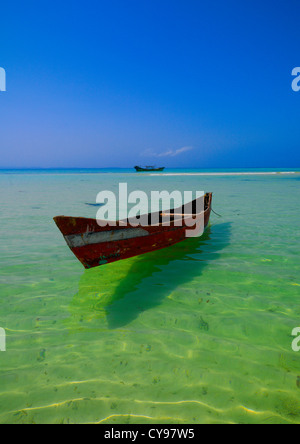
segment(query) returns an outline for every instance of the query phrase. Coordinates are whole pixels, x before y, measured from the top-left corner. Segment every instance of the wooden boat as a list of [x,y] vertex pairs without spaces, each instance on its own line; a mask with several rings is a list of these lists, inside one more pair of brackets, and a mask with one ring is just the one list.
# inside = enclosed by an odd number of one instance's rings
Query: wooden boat
[[154,166],[146,166],[144,167],[136,166],[133,168],[135,168],[137,172],[160,172],[164,171],[165,167],[158,167],[158,168]]
[[[168,247],[184,240],[187,236],[187,230],[193,229],[192,225],[193,223],[195,228],[197,221],[204,217],[204,227],[206,228],[209,222],[211,211],[212,193],[208,193],[199,199],[204,199],[204,212],[196,214],[197,203],[197,199],[190,203],[193,212],[182,217],[185,212],[184,207],[180,207],[167,212],[151,213],[145,215],[148,219],[149,225],[137,226],[133,227],[133,221],[130,219],[116,221],[114,226],[108,225],[104,226],[100,226],[96,219],[59,216],[54,218],[55,223],[63,235],[69,247],[85,268],[90,268],[95,267]],[[159,222],[155,225],[151,225],[151,221],[153,221],[153,217],[157,216]],[[176,225],[178,218],[182,219],[181,226]]]

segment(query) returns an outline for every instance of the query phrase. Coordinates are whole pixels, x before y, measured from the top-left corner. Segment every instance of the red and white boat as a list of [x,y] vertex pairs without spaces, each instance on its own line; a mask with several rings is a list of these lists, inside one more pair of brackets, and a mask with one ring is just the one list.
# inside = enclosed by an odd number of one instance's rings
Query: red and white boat
[[[152,213],[147,214],[149,225],[144,226],[133,226],[134,222],[130,219],[116,221],[114,227],[108,223],[106,226],[100,226],[96,219],[76,217],[56,216],[54,220],[59,229],[62,233],[70,249],[83,265],[87,269],[136,256],[171,246],[186,239],[187,235],[187,230],[192,230],[202,217],[202,224],[199,224],[199,235],[203,234],[203,223],[205,229],[209,222],[212,206],[212,193],[207,193],[204,197],[198,198],[204,200],[204,211],[197,213],[198,203],[196,200],[185,206],[156,214]],[[193,209],[191,214],[186,214],[185,207]],[[154,219],[158,216],[158,223],[154,225],[150,223]],[[179,217],[182,221],[181,225],[175,224]],[[201,204],[203,209],[203,201]]]

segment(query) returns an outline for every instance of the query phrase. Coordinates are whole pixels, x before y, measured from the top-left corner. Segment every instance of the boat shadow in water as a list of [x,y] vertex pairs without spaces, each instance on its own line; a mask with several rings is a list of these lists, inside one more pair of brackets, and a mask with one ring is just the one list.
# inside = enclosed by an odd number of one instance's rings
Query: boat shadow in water
[[[71,316],[77,325],[79,321],[84,329],[85,320],[89,322],[89,328],[97,328],[101,330],[105,328],[114,329],[126,326],[139,316],[142,312],[160,305],[163,299],[169,295],[177,288],[200,276],[206,266],[218,258],[221,252],[230,242],[231,223],[221,223],[208,228],[201,238],[190,238],[174,246],[151,253],[86,271],[80,280],[78,293],[74,297],[70,307]],[[96,325],[91,322],[97,320]]]

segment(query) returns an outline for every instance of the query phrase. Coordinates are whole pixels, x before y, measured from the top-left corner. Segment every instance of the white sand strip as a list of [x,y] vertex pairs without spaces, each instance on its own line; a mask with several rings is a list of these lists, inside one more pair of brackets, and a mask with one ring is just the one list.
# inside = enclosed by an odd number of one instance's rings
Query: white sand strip
[[198,173],[166,173],[148,174],[151,176],[254,176],[275,175],[291,175],[300,174],[300,170],[299,172],[294,171],[288,172],[283,172],[285,171],[281,172],[228,172]]

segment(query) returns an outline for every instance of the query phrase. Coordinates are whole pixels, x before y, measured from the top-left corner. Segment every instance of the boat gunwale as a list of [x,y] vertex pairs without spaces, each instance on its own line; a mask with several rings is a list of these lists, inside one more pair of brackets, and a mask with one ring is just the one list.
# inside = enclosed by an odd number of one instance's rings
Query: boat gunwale
[[[165,211],[174,211],[174,216],[176,216],[176,211],[181,210],[183,206],[187,206],[196,203],[200,199],[205,199],[206,195],[208,198],[208,206],[204,210],[199,213],[193,213],[193,216],[188,218],[174,219],[169,218],[156,224],[143,225],[132,222],[133,218],[123,219],[118,220],[114,221],[108,221],[97,219],[81,217],[63,216],[63,215],[54,217],[54,221],[60,230],[61,223],[59,223],[63,220],[68,220],[72,219],[78,221],[89,223],[97,224],[97,231],[106,231],[109,229],[113,230],[135,228],[142,227],[146,229],[161,227],[166,228],[166,224],[170,224],[167,226],[172,229],[177,228],[175,229],[183,228],[184,224],[177,226],[176,227],[175,222],[180,220],[184,221],[195,220],[203,214],[205,215],[208,211],[211,211],[212,193],[205,193],[204,195],[186,204],[171,210],[163,210],[158,212],[152,213],[152,212],[141,215],[140,218],[154,216],[158,214],[160,218]],[[105,223],[104,227],[98,224],[101,221]],[[64,236],[68,235],[63,233]]]

